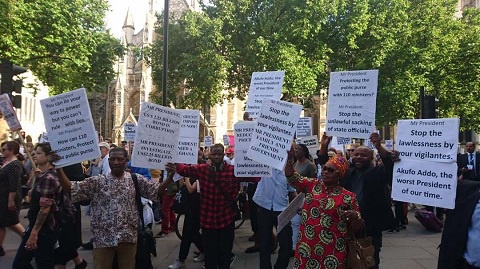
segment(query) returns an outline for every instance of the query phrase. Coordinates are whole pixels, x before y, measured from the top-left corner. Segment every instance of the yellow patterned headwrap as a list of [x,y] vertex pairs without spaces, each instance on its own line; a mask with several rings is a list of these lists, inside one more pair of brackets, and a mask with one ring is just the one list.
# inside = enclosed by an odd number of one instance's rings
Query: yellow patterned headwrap
[[327,163],[328,163],[334,166],[337,171],[339,172],[340,178],[344,177],[349,167],[349,162],[344,158],[343,157],[339,157],[335,155],[336,156],[331,157]]

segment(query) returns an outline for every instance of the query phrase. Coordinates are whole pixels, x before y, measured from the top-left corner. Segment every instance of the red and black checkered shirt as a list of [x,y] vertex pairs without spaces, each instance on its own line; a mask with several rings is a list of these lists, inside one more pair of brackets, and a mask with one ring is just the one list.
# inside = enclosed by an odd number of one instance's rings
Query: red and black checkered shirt
[[[202,228],[213,229],[221,229],[229,225],[234,221],[235,213],[233,209],[232,203],[235,199],[240,189],[240,181],[246,181],[246,178],[238,178],[234,176],[234,166],[224,162],[222,171],[217,171],[208,164],[190,165],[176,164],[177,173],[183,176],[197,178],[200,184],[200,224]],[[225,195],[221,193],[221,189],[226,192]]]

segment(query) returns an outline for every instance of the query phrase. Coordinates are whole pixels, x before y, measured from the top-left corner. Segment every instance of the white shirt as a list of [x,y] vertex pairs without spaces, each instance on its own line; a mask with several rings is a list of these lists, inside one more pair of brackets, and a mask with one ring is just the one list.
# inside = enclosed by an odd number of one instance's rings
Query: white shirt
[[108,160],[109,158],[109,154],[107,154],[101,161],[99,167],[100,165],[101,171],[101,175],[107,175],[111,171]]

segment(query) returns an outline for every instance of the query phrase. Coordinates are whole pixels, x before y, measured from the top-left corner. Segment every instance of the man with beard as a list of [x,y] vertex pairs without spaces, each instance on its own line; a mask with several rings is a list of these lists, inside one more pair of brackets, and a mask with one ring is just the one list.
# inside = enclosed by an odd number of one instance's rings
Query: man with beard
[[[236,213],[234,209],[237,194],[240,189],[240,179],[237,179],[234,174],[234,166],[227,163],[223,160],[224,154],[224,148],[222,144],[216,144],[211,147],[209,158],[212,164],[185,165],[183,164],[174,164],[170,163],[166,164],[166,170],[176,169],[177,173],[185,177],[190,177],[197,178],[200,185],[200,223],[204,245],[205,265],[205,269],[228,269],[232,260],[232,253],[234,237],[234,224]],[[250,178],[241,178],[242,182]]]

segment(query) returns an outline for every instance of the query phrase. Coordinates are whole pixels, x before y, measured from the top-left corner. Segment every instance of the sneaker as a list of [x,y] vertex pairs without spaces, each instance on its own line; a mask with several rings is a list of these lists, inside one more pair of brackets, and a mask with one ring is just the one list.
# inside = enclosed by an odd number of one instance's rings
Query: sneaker
[[205,259],[204,255],[205,254],[201,253],[200,254],[192,260],[195,262],[203,262]]
[[236,255],[233,253],[231,253],[230,262],[230,268],[234,262],[236,258]]
[[176,269],[185,267],[185,262],[183,262],[177,259],[174,263],[168,266],[169,269]]
[[5,256],[6,254],[3,248],[4,247],[0,247],[0,256]]

